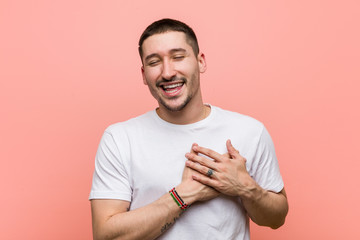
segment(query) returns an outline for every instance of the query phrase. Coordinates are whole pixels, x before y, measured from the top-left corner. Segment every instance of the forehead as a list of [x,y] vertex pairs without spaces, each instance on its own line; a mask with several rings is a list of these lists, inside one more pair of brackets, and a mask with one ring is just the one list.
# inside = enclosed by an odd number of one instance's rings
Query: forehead
[[184,32],[180,32],[170,31],[172,32],[168,32],[157,34],[155,34],[149,37],[144,41],[142,46],[143,52],[143,56],[145,57],[148,55],[156,53],[161,55],[169,52],[173,49],[183,48],[184,49],[190,52],[192,48],[186,40],[186,36]]

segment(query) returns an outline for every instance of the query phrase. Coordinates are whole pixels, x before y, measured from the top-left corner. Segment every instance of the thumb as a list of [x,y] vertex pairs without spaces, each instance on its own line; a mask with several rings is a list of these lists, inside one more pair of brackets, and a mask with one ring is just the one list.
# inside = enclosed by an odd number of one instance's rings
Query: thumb
[[228,152],[232,158],[236,158],[240,155],[238,150],[235,149],[232,144],[230,138],[228,141],[227,139],[226,145]]

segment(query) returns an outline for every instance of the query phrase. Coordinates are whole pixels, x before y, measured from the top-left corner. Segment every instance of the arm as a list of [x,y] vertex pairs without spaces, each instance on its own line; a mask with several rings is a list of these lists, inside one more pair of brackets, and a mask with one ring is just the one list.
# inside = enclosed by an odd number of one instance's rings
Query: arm
[[[193,150],[198,153],[201,153],[213,159],[213,161],[193,153],[186,154],[186,157],[191,161],[187,161],[186,165],[202,174],[194,174],[193,179],[212,187],[224,194],[230,196],[236,196],[240,197],[249,216],[253,221],[259,225],[266,226],[273,228],[277,228],[283,225],[288,211],[288,206],[286,194],[284,189],[279,193],[275,193],[261,188],[249,174],[246,169],[246,159],[241,156],[228,139],[226,145],[228,150],[227,154],[222,155],[210,149],[197,146],[193,146]],[[213,174],[208,177],[208,170],[213,169]]]
[[93,233],[94,239],[154,239],[162,233],[175,222],[176,218],[180,216],[182,210],[174,203],[174,201],[169,194],[165,194],[156,201],[144,207],[131,211],[127,211],[130,205],[130,202],[119,200],[92,200],[91,204],[93,224]]
[[288,210],[288,206],[286,194],[283,188],[281,192],[277,193],[265,190],[256,184],[251,192],[250,197],[246,198],[242,198],[243,204],[248,213],[249,217],[257,224],[263,226],[268,226],[274,229],[281,227],[284,223]]
[[[177,218],[179,218],[183,211],[178,207],[168,192],[154,202],[141,208],[129,211],[130,202],[118,200],[92,200],[91,203],[93,227],[93,235],[94,239],[154,239],[163,233],[174,224]],[[216,197],[220,194],[213,189],[192,179],[193,171],[189,168],[185,167],[183,174],[182,181],[176,188],[177,192],[187,204],[191,204],[197,201],[205,201]]]

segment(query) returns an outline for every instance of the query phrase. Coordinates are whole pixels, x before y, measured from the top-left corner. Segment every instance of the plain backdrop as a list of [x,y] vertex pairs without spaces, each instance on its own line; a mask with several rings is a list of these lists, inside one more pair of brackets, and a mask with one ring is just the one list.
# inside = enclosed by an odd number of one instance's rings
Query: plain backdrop
[[200,47],[207,59],[208,69],[201,77],[204,100],[214,105],[251,116],[263,122],[272,135],[289,199],[290,209],[285,225],[276,231],[251,224],[252,239],[360,239],[359,218],[360,190],[359,186],[360,84],[360,6],[358,0],[247,1],[243,0],[201,1],[186,0],[178,1],[116,1],[70,0],[54,1],[42,0],[24,1],[0,0],[0,226],[0,239],[91,239],[91,223],[90,204],[88,200],[94,166],[94,158],[101,135],[109,124],[128,119],[154,109],[157,105],[142,82],[137,46],[139,36],[147,25],[160,18],[169,17],[181,20],[192,26],[198,36]]

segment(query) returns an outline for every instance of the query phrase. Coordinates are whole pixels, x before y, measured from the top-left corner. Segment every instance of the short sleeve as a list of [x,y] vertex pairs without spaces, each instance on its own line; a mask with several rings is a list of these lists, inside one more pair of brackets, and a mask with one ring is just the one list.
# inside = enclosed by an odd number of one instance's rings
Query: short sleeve
[[251,169],[251,175],[260,186],[265,189],[271,191],[278,193],[283,189],[284,185],[280,172],[278,163],[273,142],[268,132],[265,127],[263,127],[256,150],[253,161]]
[[95,169],[93,175],[92,187],[90,194],[89,199],[116,199],[128,201],[131,201],[131,188],[129,182],[128,175],[121,156],[118,146],[115,142],[114,138],[111,133],[105,131],[100,142],[97,152],[95,160]]

